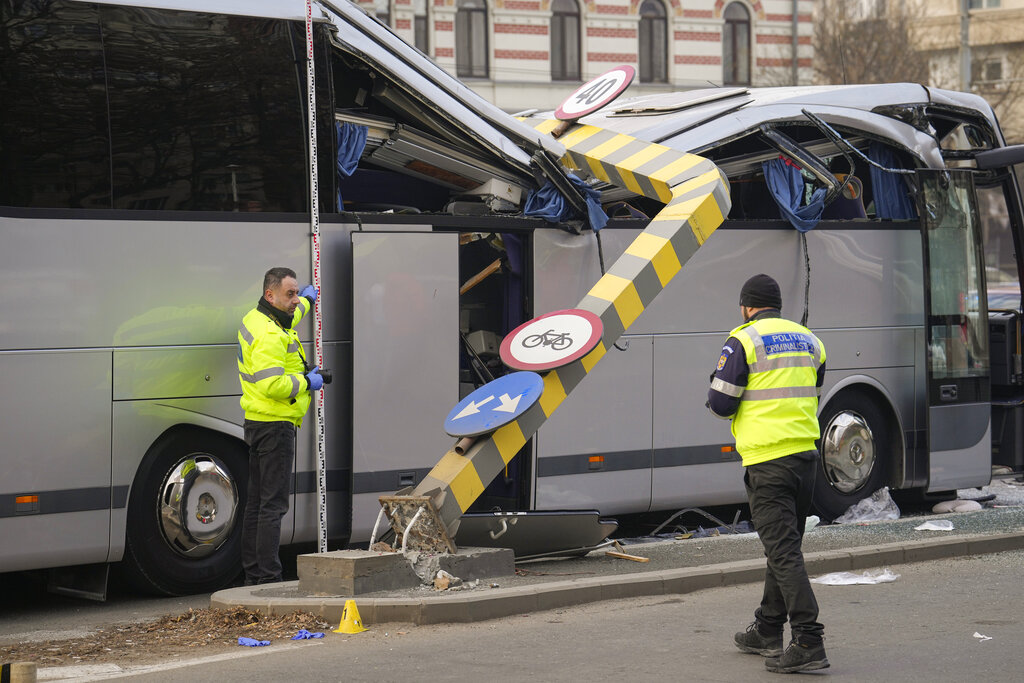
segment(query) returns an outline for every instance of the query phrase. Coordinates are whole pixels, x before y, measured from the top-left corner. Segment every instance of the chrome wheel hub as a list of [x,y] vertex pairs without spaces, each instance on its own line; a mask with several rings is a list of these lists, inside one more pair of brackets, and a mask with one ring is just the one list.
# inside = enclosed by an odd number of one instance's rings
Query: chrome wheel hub
[[869,479],[876,462],[876,446],[872,432],[865,419],[860,415],[852,411],[843,411],[833,417],[825,428],[821,441],[824,473],[830,485],[839,492],[846,494],[852,493],[863,487]]
[[215,552],[229,537],[236,521],[238,509],[238,498],[236,486],[227,470],[219,461],[208,455],[202,454],[186,457],[169,471],[161,485],[158,506],[162,533],[169,546],[181,555],[191,558],[203,558]]

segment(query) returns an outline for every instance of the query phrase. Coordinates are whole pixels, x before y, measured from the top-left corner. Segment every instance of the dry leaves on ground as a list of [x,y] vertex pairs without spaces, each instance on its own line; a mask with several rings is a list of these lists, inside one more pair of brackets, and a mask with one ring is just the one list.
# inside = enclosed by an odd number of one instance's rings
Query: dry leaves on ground
[[271,642],[289,639],[302,629],[314,632],[329,630],[330,626],[321,617],[305,612],[295,612],[281,616],[269,616],[240,606],[228,610],[210,609],[191,610],[179,615],[168,615],[151,622],[112,625],[97,630],[89,636],[72,639],[22,643],[0,646],[0,661],[32,661],[43,667],[90,663],[142,664],[183,655],[195,656],[238,646],[238,638],[242,636]]

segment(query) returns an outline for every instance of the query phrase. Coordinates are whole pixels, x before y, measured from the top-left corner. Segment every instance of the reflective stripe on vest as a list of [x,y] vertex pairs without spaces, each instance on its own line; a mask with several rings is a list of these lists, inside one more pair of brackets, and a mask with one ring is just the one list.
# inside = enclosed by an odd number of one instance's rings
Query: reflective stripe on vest
[[242,380],[251,383],[256,383],[264,379],[275,376],[284,375],[285,371],[283,367],[273,367],[261,370],[253,374],[249,374],[242,372],[239,373]]
[[788,398],[817,397],[818,393],[816,387],[779,387],[781,388],[759,389],[747,389],[743,394],[742,399],[747,401],[762,400],[770,400]]
[[744,388],[724,381],[716,377],[713,380],[711,384],[711,389],[732,397],[740,397],[744,392]]

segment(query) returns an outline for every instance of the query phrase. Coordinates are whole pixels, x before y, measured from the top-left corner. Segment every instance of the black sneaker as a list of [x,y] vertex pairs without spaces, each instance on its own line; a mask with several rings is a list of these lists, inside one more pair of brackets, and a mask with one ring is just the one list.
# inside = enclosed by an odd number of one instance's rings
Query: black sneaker
[[768,671],[778,673],[791,673],[829,668],[830,665],[826,656],[823,641],[816,644],[802,644],[793,640],[781,656],[765,659],[765,665]]
[[781,632],[775,635],[765,635],[758,629],[758,622],[754,621],[744,632],[735,633],[735,645],[744,653],[758,654],[767,657],[778,657],[783,654],[783,637]]

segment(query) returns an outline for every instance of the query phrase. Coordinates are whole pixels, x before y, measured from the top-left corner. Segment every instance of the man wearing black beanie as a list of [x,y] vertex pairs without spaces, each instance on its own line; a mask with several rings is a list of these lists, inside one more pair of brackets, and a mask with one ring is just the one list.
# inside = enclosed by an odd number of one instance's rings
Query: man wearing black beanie
[[750,278],[744,283],[740,293],[740,306],[752,309],[759,309],[764,308],[773,309],[777,312],[781,311],[782,303],[780,287],[774,279],[764,274],[759,274]]
[[[731,331],[712,376],[707,405],[715,416],[732,421],[732,431],[744,468],[744,477],[754,528],[758,533],[768,560],[762,602],[754,613],[754,622],[734,639],[740,651],[763,655],[768,671],[786,673],[829,668],[823,642],[823,626],[818,621],[818,606],[812,590],[802,556],[802,538],[810,508],[819,456],[815,444],[820,435],[817,417],[818,399],[824,376],[826,355],[823,344],[809,329],[781,317],[782,298],[779,284],[767,274],[757,274],[743,284],[739,301],[744,324]],[[783,629],[788,620],[791,630],[791,644],[783,651]]]

